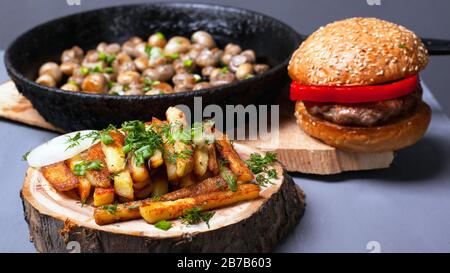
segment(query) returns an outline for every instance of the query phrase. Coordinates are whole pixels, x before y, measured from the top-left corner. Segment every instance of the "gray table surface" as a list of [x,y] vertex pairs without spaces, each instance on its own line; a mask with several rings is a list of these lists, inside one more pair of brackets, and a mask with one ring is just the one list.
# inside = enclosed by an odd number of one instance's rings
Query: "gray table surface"
[[[295,182],[302,187],[306,194],[307,207],[305,215],[301,222],[292,233],[278,245],[276,252],[368,252],[372,245],[383,252],[450,252],[450,141],[450,122],[426,86],[424,90],[425,100],[432,106],[433,116],[430,128],[425,137],[416,145],[398,152],[394,163],[389,169],[357,172],[328,176],[320,176],[293,174]],[[23,218],[22,206],[19,193],[27,167],[26,162],[21,161],[21,157],[25,152],[47,140],[53,138],[57,134],[0,119],[0,174],[0,199],[3,204],[0,208],[0,252],[34,252],[34,247],[29,241],[27,226]],[[0,82],[8,79],[2,63],[0,67]],[[0,50],[0,60],[4,53]]]

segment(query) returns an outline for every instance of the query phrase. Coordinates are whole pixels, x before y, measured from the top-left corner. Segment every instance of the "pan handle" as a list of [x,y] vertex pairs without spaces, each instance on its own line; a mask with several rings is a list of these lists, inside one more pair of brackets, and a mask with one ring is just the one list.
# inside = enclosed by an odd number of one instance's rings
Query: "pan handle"
[[[430,38],[421,38],[428,51],[430,55],[450,55],[450,40],[446,40]],[[307,39],[309,37],[306,35],[300,34],[301,40],[303,41]]]
[[428,38],[422,38],[422,40],[427,49],[430,55],[449,55],[450,53],[450,42],[449,40],[445,40]]

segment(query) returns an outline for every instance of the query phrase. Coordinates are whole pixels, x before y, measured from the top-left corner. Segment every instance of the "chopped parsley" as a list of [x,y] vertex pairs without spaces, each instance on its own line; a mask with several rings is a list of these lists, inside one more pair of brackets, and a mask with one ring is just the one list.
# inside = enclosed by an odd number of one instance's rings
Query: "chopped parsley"
[[210,228],[209,223],[210,219],[214,216],[215,212],[210,211],[202,212],[200,207],[195,207],[191,209],[189,209],[184,211],[184,213],[181,217],[182,222],[187,225],[193,225],[198,224],[204,221],[207,225],[209,229]]
[[164,220],[160,220],[162,221],[157,222],[154,226],[159,229],[166,231],[170,229],[172,227],[172,223]]
[[407,46],[404,44],[399,44],[398,47],[403,49],[407,49]]

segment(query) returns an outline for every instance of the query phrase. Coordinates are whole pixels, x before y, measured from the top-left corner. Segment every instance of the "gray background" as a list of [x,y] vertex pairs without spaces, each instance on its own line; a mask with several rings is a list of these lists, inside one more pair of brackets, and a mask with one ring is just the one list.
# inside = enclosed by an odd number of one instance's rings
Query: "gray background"
[[[299,226],[280,244],[276,251],[283,252],[369,252],[366,245],[372,241],[378,242],[383,252],[450,252],[450,186],[450,121],[425,87],[425,99],[433,107],[433,120],[427,135],[416,145],[399,152],[391,169],[350,173],[325,177],[295,174],[295,182],[305,190],[308,204],[306,214]],[[419,1],[381,0],[382,6],[369,7],[364,0],[344,1],[321,0],[311,1],[274,1],[248,0],[244,1],[209,1],[254,9],[274,16],[295,27],[299,32],[310,33],[319,25],[349,16],[376,16],[400,23],[412,29],[422,36],[450,39],[447,29],[450,24],[449,10],[450,1]],[[0,201],[0,252],[34,252],[34,247],[28,242],[28,231],[22,215],[22,208],[18,195],[27,165],[20,161],[21,155],[30,149],[55,136],[54,133],[0,120]],[[28,1],[4,1],[0,2],[1,36],[0,47],[4,47],[18,33],[36,24],[61,15],[101,6],[127,2],[121,1],[82,0],[82,6],[69,7],[64,0]],[[434,57],[424,76],[426,82],[441,104],[446,105],[447,114],[450,106],[446,91],[445,80],[450,70],[449,57]],[[0,64],[0,82],[7,79],[4,67]],[[4,53],[0,51],[0,59]]]

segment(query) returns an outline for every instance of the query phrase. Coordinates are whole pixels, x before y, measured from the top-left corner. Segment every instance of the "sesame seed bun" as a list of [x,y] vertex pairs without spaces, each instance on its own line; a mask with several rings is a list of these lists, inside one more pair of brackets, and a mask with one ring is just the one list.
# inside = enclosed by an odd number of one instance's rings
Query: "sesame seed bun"
[[375,18],[351,18],[329,24],[313,33],[294,53],[288,68],[289,75],[296,82],[307,85],[368,85],[379,84],[397,80],[419,72],[424,69],[428,62],[428,53],[422,41],[411,31],[401,26]]
[[311,116],[305,108],[302,102],[298,101],[295,108],[295,115],[299,126],[308,134],[324,142],[329,145],[345,151],[358,152],[377,152],[394,151],[411,145],[417,142],[427,130],[431,117],[431,110],[429,106],[422,102],[418,105],[414,112],[409,115],[384,126],[372,127],[352,127],[342,126]]

